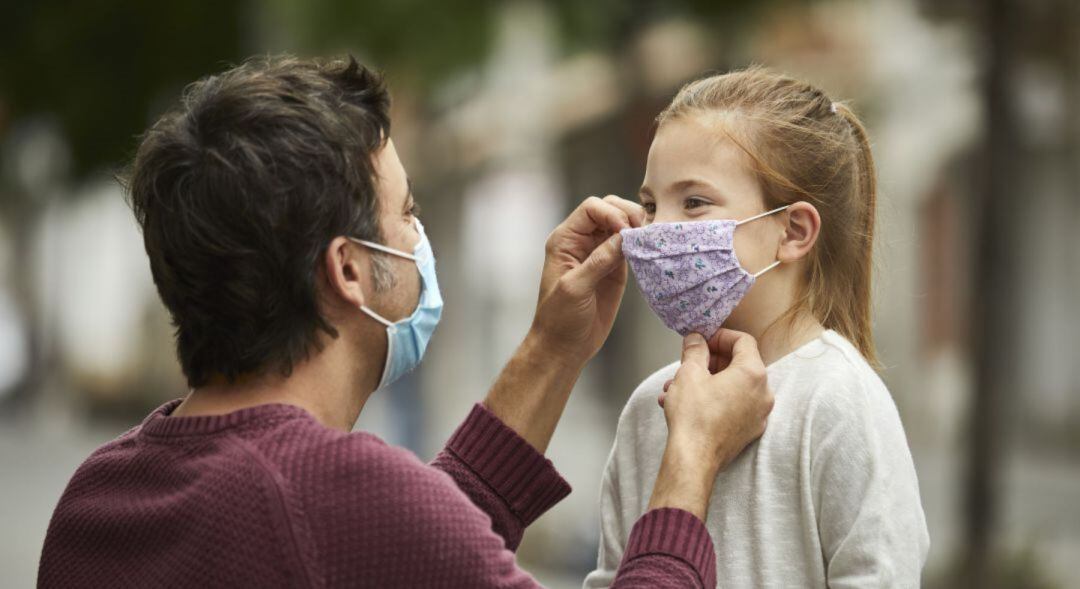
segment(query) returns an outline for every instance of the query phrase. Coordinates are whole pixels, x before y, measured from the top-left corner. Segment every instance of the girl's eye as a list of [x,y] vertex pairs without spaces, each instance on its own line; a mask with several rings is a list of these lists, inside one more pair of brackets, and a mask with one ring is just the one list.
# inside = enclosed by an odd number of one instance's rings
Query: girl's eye
[[691,209],[698,208],[702,206],[706,206],[710,204],[709,202],[700,198],[692,197],[687,199],[684,203],[684,207],[687,209]]
[[654,215],[655,213],[656,207],[655,203],[650,202],[642,203],[642,207],[647,215]]

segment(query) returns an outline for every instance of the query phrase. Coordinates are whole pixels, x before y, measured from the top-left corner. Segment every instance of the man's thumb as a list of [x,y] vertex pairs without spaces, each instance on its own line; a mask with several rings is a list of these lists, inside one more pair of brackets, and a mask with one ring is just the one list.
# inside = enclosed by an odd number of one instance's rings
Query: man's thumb
[[620,234],[616,233],[595,248],[579,267],[572,271],[572,279],[585,289],[593,289],[604,278],[617,268],[625,261],[622,252],[622,239]]
[[709,368],[709,364],[710,352],[706,340],[701,334],[695,333],[691,333],[685,337],[683,341],[682,358],[681,362],[683,366],[690,365],[696,365],[707,372]]

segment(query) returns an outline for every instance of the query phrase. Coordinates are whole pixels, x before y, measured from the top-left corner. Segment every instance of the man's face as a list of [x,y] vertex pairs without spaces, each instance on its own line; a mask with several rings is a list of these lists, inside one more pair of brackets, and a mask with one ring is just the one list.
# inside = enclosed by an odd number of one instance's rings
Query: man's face
[[[403,252],[412,253],[420,238],[415,226],[415,214],[418,210],[406,172],[399,158],[392,140],[388,140],[386,146],[374,156],[374,165],[377,176],[376,188],[379,201],[380,225],[385,245]],[[375,255],[383,255],[394,277],[393,286],[387,291],[371,293],[373,302],[372,307],[389,321],[398,321],[411,315],[417,306],[421,288],[421,278],[415,262],[396,256],[371,252]]]

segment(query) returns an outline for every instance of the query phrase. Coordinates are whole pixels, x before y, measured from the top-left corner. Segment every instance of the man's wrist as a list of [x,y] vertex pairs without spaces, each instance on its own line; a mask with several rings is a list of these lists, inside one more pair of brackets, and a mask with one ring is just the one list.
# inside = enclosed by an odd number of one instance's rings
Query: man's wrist
[[665,450],[648,509],[667,507],[679,508],[694,514],[704,521],[719,467],[715,458],[692,443],[677,439],[670,438]]
[[517,353],[523,354],[548,366],[554,367],[561,371],[571,371],[580,373],[591,357],[576,346],[567,342],[565,338],[548,332],[537,325],[533,325],[526,335]]
[[551,437],[562,414],[571,391],[586,362],[552,349],[550,344],[540,334],[530,331],[502,371],[484,402],[485,407],[516,432],[541,453],[545,452]]

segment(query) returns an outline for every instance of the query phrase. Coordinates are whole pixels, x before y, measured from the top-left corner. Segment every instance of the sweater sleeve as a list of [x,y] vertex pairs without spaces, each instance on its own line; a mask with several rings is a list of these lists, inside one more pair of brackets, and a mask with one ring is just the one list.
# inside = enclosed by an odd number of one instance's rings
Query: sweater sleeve
[[896,408],[884,386],[867,388],[840,385],[817,393],[814,404],[811,478],[829,586],[834,588],[891,587],[919,587],[922,568],[929,550],[929,540],[913,462]]
[[649,511],[636,522],[627,542],[627,547],[611,589],[649,588],[660,589],[695,588],[711,589],[716,586],[716,559],[712,542],[703,521],[687,511],[671,508],[660,508]]
[[571,492],[570,486],[557,471],[551,462],[493,414],[480,404],[476,404],[468,416],[451,437],[432,465],[448,474],[471,501],[491,518],[493,531],[502,537],[507,548],[514,552],[520,542],[525,528]]
[[[516,549],[525,528],[570,492],[570,487],[555,469],[552,463],[481,405],[477,404],[433,462],[433,466],[447,473],[472,501],[492,519],[492,530],[502,537],[508,550]],[[639,519],[632,530],[613,587],[620,589],[642,587],[715,587],[715,558],[711,541],[703,522],[688,512],[674,509],[661,509],[648,512]]]

